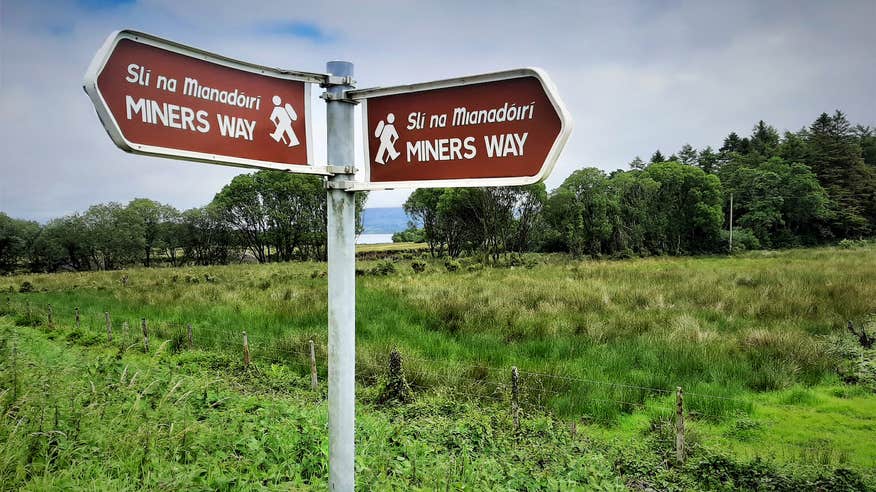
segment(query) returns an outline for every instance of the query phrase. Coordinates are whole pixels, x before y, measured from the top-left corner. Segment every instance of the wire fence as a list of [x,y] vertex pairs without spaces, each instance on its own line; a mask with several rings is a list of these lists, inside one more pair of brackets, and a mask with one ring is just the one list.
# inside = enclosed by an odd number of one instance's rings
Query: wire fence
[[[469,364],[454,360],[429,358],[422,355],[405,355],[404,377],[415,393],[439,392],[457,402],[484,403],[509,406],[509,411],[521,414],[549,414],[557,417],[586,422],[638,412],[645,413],[655,422],[670,426],[677,433],[701,420],[717,423],[752,412],[755,403],[742,398],[699,392],[694,392],[585,378],[566,374],[555,374],[487,364]],[[60,311],[50,305],[40,305],[7,297],[0,305],[0,316],[10,316],[18,326],[40,327],[47,330],[61,327],[71,329],[67,337],[87,345],[96,343],[115,345],[122,351],[135,350],[152,353],[162,350],[180,351],[191,350],[213,351],[227,356],[230,364],[252,365],[256,369],[259,362],[283,364],[307,372],[315,370],[318,380],[324,381],[328,373],[326,341],[303,336],[280,339],[250,333],[245,336],[242,330],[177,321],[152,320],[129,315],[115,316],[108,312],[81,311],[77,308]],[[823,464],[844,463],[848,458],[844,453],[825,448],[824,443],[806,444],[773,441],[770,446],[785,461],[815,462]],[[374,353],[367,353],[356,360],[356,379],[363,386],[379,385],[388,378],[388,359]],[[762,455],[761,451],[740,449],[735,450],[750,459]],[[511,373],[516,371],[520,378],[515,381]],[[314,349],[312,353],[309,346],[312,341]]]

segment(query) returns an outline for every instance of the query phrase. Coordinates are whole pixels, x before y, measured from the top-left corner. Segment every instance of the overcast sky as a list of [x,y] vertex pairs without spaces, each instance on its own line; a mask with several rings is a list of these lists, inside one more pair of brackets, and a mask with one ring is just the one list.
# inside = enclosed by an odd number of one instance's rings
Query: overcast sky
[[[841,109],[854,123],[876,124],[876,1],[690,1],[595,2],[505,1],[402,1],[342,2],[150,0],[0,1],[0,210],[16,217],[43,220],[86,209],[90,204],[147,197],[184,209],[207,204],[219,189],[244,170],[125,154],[109,140],[80,85],[89,62],[109,32],[130,27],[245,61],[320,73],[329,59],[354,61],[358,88],[416,82],[525,66],[541,66],[551,75],[576,123],[570,139],[547,185],[553,189],[574,169],[592,165],[607,170],[623,168],[637,155],[646,159],[659,147],[667,156],[686,144],[718,147],[729,130],[747,135],[759,118],[782,130],[795,130],[810,123],[820,112]],[[318,163],[325,163],[324,112],[318,89],[313,91],[315,156]],[[401,205],[408,192],[372,192],[369,207]]]

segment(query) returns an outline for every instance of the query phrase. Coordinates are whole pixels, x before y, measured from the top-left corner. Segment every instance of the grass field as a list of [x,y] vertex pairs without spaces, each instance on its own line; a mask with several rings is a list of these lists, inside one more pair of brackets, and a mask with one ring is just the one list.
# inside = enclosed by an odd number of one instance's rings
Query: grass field
[[[440,434],[435,408],[471,400],[493,418],[490,429],[505,428],[511,365],[520,368],[524,415],[553,429],[548,439],[554,454],[588,442],[597,467],[589,477],[629,485],[632,474],[615,454],[637,449],[643,439],[654,449],[671,452],[676,387],[683,387],[692,452],[747,461],[759,456],[778,466],[846,466],[870,477],[876,464],[876,397],[874,393],[872,353],[855,347],[844,323],[863,324],[876,309],[876,247],[832,248],[752,253],[730,258],[654,258],[613,262],[580,261],[561,256],[526,257],[514,268],[485,268],[477,262],[463,262],[458,271],[448,272],[442,261],[429,261],[425,272],[415,273],[409,260],[399,260],[387,275],[368,274],[373,269],[387,274],[386,262],[360,261],[357,296],[358,370],[364,396],[379,386],[390,349],[398,348],[404,356],[407,376],[419,397],[412,425]],[[89,360],[89,350],[111,352],[104,330],[104,311],[111,312],[117,345],[134,345],[142,317],[149,321],[154,351],[167,338],[182,346],[185,324],[192,324],[198,354],[216,354],[232,362],[239,359],[241,331],[247,331],[257,367],[278,368],[303,378],[308,370],[305,354],[309,338],[315,340],[322,373],[325,359],[326,293],[325,265],[317,263],[284,264],[35,275],[0,278],[0,290],[11,290],[5,325],[28,343],[55,346],[59,360],[36,365],[64,364],[58,341],[98,343],[99,348],[77,349],[71,357]],[[63,338],[41,339],[47,331],[18,326],[44,322],[46,305],[52,304],[56,329],[66,330]],[[419,468],[447,477],[446,469],[439,472],[441,447],[412,438],[409,442],[436,460]],[[296,408],[295,396],[260,396],[271,404]],[[398,417],[377,408],[364,414],[377,422]],[[533,484],[548,484],[550,477],[579,484],[555,469]],[[408,481],[395,483],[433,488],[448,481]],[[184,365],[202,379],[209,370],[195,361]],[[302,420],[320,419],[324,408],[315,403]],[[696,470],[680,470],[679,483],[699,479]],[[496,433],[496,446],[514,442],[512,434]],[[377,459],[372,448],[359,446],[363,461]],[[490,484],[470,477],[458,483],[481,488]],[[81,330],[72,329],[75,307],[82,313]],[[220,382],[235,387],[248,373]],[[577,423],[575,436],[556,430]],[[462,410],[451,421],[476,418]],[[24,281],[33,285],[33,292],[18,293]],[[172,388],[173,375],[157,379]],[[151,364],[159,356],[137,356]],[[304,472],[288,471],[289,476],[301,478]],[[529,473],[524,468],[502,473]],[[385,472],[370,477],[382,481]]]
[[366,244],[356,245],[356,252],[359,253],[381,252],[410,251],[427,250],[428,248],[427,243],[399,242],[394,242],[392,243]]

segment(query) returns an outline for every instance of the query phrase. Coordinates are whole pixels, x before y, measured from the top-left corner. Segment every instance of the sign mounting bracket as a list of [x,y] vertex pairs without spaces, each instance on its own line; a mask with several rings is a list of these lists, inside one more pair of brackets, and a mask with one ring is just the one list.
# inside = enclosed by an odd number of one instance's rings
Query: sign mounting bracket
[[345,91],[340,94],[336,94],[327,91],[322,93],[319,97],[327,102],[333,101],[346,103],[354,105],[358,105],[360,102],[359,100],[351,98],[348,94],[349,91]]
[[325,169],[328,173],[333,174],[339,174],[343,175],[348,174],[355,174],[358,170],[353,166],[347,166],[327,165]]

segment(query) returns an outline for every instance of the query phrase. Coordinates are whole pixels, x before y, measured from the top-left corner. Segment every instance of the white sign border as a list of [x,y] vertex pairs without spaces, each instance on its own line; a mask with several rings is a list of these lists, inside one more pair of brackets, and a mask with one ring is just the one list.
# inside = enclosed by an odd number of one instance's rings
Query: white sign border
[[[310,83],[324,83],[327,76],[323,74],[282,70],[232,59],[145,33],[128,29],[122,29],[111,33],[91,61],[83,81],[83,88],[91,100],[101,122],[110,137],[119,148],[130,153],[237,167],[279,170],[292,173],[330,175],[325,166],[310,165],[313,161]],[[97,80],[110,56],[119,42],[124,39],[128,39],[193,58],[207,61],[218,65],[276,78],[304,82],[304,113],[306,129],[307,163],[301,164],[289,164],[243,158],[163,147],[139,144],[126,139],[97,85]]]
[[[362,117],[364,160],[364,181],[352,183],[351,191],[386,190],[420,188],[465,187],[522,186],[544,181],[552,171],[569,137],[573,127],[573,121],[571,115],[560,98],[556,87],[546,72],[538,67],[528,67],[518,69],[475,75],[415,84],[346,91],[347,96],[362,103],[361,113]],[[560,131],[538,173],[534,176],[489,178],[458,178],[439,180],[395,181],[370,181],[370,158],[367,103],[368,98],[462,86],[513,79],[523,77],[535,77],[541,84],[560,119],[561,126]]]

